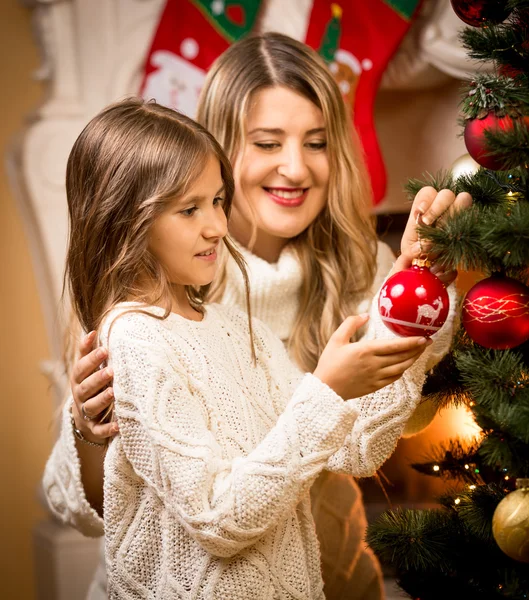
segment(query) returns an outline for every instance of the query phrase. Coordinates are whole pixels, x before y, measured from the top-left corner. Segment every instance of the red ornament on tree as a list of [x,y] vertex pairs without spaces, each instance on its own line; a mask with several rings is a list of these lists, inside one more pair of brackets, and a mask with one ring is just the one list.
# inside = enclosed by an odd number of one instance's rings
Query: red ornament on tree
[[442,327],[446,320],[449,308],[449,299],[446,289],[440,280],[429,271],[429,262],[416,260],[412,267],[396,274],[389,278],[382,288],[379,297],[379,312],[385,325],[396,334],[402,336],[422,336],[429,337],[435,333]]
[[510,13],[506,6],[506,0],[451,0],[452,7],[454,11],[460,19],[469,25],[476,27],[488,22],[497,24],[503,22]]
[[477,283],[468,293],[464,301],[462,313],[462,322],[468,334],[475,342],[484,347],[499,350],[513,348],[523,343],[529,339],[529,288],[517,280],[499,275],[494,275]]
[[[484,167],[493,170],[504,170],[505,167],[504,160],[501,156],[487,156],[489,150],[484,131],[486,130],[495,131],[499,130],[508,131],[513,128],[513,119],[509,116],[497,117],[492,110],[482,119],[477,118],[468,120],[465,127],[464,134],[464,139],[468,152],[474,160]],[[529,127],[529,116],[519,117],[527,127]]]

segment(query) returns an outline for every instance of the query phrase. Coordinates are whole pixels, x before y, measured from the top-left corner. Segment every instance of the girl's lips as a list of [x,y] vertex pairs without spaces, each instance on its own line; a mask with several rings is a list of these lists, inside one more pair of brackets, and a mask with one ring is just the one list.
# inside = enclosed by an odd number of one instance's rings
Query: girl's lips
[[207,255],[202,255],[198,254],[194,256],[197,258],[206,261],[210,262],[212,261],[216,261],[217,257],[217,253],[215,249],[211,254]]
[[[307,197],[309,190],[309,188],[304,189],[301,195],[294,198],[287,198],[277,195],[272,192],[270,188],[263,188],[271,200],[280,205],[286,207],[297,207],[303,204]],[[273,188],[280,190],[289,191],[288,188]]]

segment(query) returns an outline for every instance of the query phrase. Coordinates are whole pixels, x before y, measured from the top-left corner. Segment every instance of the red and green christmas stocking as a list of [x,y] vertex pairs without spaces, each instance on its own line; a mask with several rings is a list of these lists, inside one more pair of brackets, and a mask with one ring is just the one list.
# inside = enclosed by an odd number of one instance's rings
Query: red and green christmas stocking
[[216,58],[234,42],[248,34],[254,26],[261,0],[167,0],[148,54],[141,90],[142,96],[147,99],[154,98],[158,102],[193,117],[196,111],[198,97],[207,71]]
[[420,4],[420,0],[377,0],[350,2],[332,2],[328,0],[314,0],[305,43],[318,50],[327,62],[337,81],[347,105],[351,107],[354,124],[361,138],[373,187],[375,203],[379,202],[384,196],[386,188],[386,171],[377,139],[373,117],[375,96],[386,66],[409,28],[412,18]]

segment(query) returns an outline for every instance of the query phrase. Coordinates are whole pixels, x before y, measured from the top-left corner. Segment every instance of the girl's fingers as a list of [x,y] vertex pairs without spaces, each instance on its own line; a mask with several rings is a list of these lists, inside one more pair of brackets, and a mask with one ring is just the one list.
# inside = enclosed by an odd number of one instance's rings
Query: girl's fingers
[[[113,389],[109,387],[94,397],[84,402],[85,403],[78,403],[83,406],[85,414],[92,419],[89,423],[97,423],[99,415],[105,411],[111,404],[114,398]],[[78,408],[79,414],[83,414],[80,405]]]
[[94,373],[86,378],[74,388],[72,390],[75,402],[79,405],[79,410],[81,404],[93,398],[101,392],[112,381],[113,373],[112,369],[109,366],[103,369],[99,369]]
[[81,358],[77,360],[72,370],[71,380],[72,385],[79,384],[96,371],[101,363],[108,357],[108,353],[105,348],[97,348]]
[[419,352],[417,355],[404,361],[385,368],[381,370],[380,375],[382,380],[394,378],[396,380],[402,376],[405,371],[413,365],[416,361],[420,354]]
[[369,314],[365,313],[360,315],[354,315],[347,317],[331,336],[331,340],[341,345],[349,344],[351,339],[359,328],[365,324],[369,318]]
[[383,356],[378,359],[379,360],[380,368],[384,369],[384,368],[399,364],[404,362],[412,358],[417,357],[424,351],[427,346],[425,343],[424,345],[418,346],[406,352],[397,353]]
[[410,351],[417,348],[426,347],[432,343],[429,339],[422,337],[415,337],[399,338],[388,340],[377,340],[373,342],[372,341],[374,354],[376,356],[385,356],[397,354]]

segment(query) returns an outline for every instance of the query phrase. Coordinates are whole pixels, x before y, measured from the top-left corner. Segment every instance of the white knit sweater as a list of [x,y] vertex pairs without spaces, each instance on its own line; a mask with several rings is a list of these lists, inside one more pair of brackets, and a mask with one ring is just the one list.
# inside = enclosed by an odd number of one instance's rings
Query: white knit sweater
[[[437,337],[436,342],[418,362],[400,381],[377,393],[351,403],[358,407],[363,418],[357,421],[356,430],[368,426],[371,436],[357,436],[352,444],[355,448],[354,452],[341,450],[325,467],[336,469],[347,465],[348,471],[358,475],[370,475],[389,455],[402,431],[404,424],[411,414],[419,399],[419,393],[423,379],[423,374],[427,364],[437,360],[447,350],[451,334],[452,311],[449,321]],[[69,420],[69,403],[66,404],[61,435],[48,462],[44,478],[44,486],[51,508],[62,520],[71,524],[88,535],[103,535],[103,522],[87,502],[81,482],[80,467]],[[280,289],[280,283],[273,277],[284,277],[288,284],[298,277],[299,265],[291,261],[292,255],[284,252],[278,265],[270,265],[247,252],[245,257],[250,267],[254,313],[271,321],[273,328],[284,337],[288,328],[288,324],[292,325],[297,310],[289,310],[301,283],[300,277],[298,287],[293,286],[289,287],[289,294],[284,293],[280,295],[281,305],[276,302],[266,302],[271,290]],[[352,541],[352,548],[347,548],[350,558],[346,566],[350,571],[354,571],[355,563],[365,571],[370,569],[364,558],[360,558],[362,544],[361,539],[365,521],[359,495],[353,492],[353,504],[346,515],[334,514],[336,518],[346,521],[342,530],[352,530],[357,534]],[[381,283],[392,262],[392,255],[388,248],[383,246],[379,250],[379,267],[377,275],[377,284]],[[369,337],[392,336],[379,320],[374,301],[370,326]],[[317,519],[325,515],[325,507],[336,502],[336,498],[323,498],[313,496],[313,502]],[[340,597],[362,597],[360,580],[357,585],[353,586]],[[145,591],[143,595],[117,595],[121,598],[156,597],[153,586],[148,584],[149,592]],[[223,302],[236,302],[234,298],[229,298],[230,289],[236,291],[238,286],[228,286]],[[326,549],[332,554],[344,549],[342,540],[337,540],[336,549],[332,547]],[[324,486],[314,486],[313,490],[318,488],[320,497],[329,485],[325,478],[320,477],[318,481],[325,481]],[[179,320],[200,331],[204,330],[204,322],[200,324]],[[129,491],[131,496],[124,500],[127,504],[138,495],[133,485]],[[107,462],[106,497],[112,481]],[[305,591],[299,597],[309,598],[320,597],[314,590],[309,593]],[[108,456],[113,456],[122,442],[115,441]],[[114,556],[113,566],[125,559],[118,551]],[[311,546],[314,542],[307,530],[303,530],[307,537],[302,540]],[[342,491],[344,481],[348,482],[346,487],[355,486],[350,477],[340,483]],[[283,331],[279,330],[273,315],[279,315],[278,322],[282,323]],[[163,526],[162,538],[173,534]],[[262,598],[274,598],[273,594],[268,591]],[[108,522],[110,510],[106,505],[106,516]],[[247,445],[244,449],[242,456],[251,449]],[[144,542],[150,546],[150,535]],[[285,264],[290,273],[285,277]],[[241,597],[262,597],[249,594]],[[308,378],[313,384],[318,382],[313,378]],[[348,524],[347,519],[352,519],[355,523]],[[290,321],[286,320],[284,315],[290,315]],[[243,434],[243,438],[247,441],[248,434]],[[259,331],[267,331],[259,325]],[[131,471],[131,465],[123,472]],[[359,595],[351,595],[356,589]],[[193,353],[193,362],[198,359]],[[366,309],[360,306],[359,312]],[[281,312],[281,306],[287,310]],[[358,446],[361,440],[361,452]],[[240,359],[235,362],[240,366]],[[121,479],[120,488],[124,487]],[[261,280],[265,285],[259,286]],[[185,367],[193,365],[192,361]],[[340,476],[334,475],[337,481]],[[210,318],[206,322],[213,323]],[[347,496],[351,496],[350,488]],[[164,539],[162,546],[168,541]],[[212,339],[208,332],[207,338]],[[376,435],[379,429],[381,435]]]
[[[314,377],[306,375],[291,400],[293,389],[301,376],[289,363],[283,348],[264,326],[256,324],[258,369],[251,367],[245,317],[236,311],[211,306],[200,324],[172,315],[165,323],[140,315],[121,317],[112,330],[110,347],[116,378],[114,386],[121,434],[112,444],[106,458],[105,499],[105,523],[110,597],[121,598],[240,598],[322,598],[318,551],[306,491],[323,467],[360,476],[371,475],[389,456],[419,400],[427,362],[447,349],[452,330],[449,322],[435,343],[400,381],[370,396],[344,403]],[[44,487],[53,512],[88,535],[102,535],[103,523],[87,502],[81,485],[80,468],[66,406],[61,436],[46,467]],[[378,318],[374,301],[369,336],[391,336]],[[253,296],[260,296],[252,274]],[[351,428],[356,410],[360,416]]]

